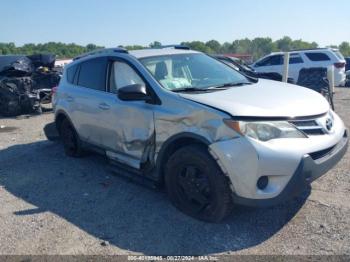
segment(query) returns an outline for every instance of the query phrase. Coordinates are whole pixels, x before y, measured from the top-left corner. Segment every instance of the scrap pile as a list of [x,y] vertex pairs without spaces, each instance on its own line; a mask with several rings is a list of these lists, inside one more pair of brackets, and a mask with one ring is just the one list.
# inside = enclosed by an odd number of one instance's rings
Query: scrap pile
[[41,103],[51,103],[51,89],[59,84],[60,77],[60,73],[54,69],[55,60],[55,56],[50,54],[40,54],[31,56],[17,55],[10,55],[0,56],[0,115],[9,116],[15,116],[24,113],[36,112],[41,113]]
[[333,93],[330,89],[329,84],[327,78],[327,68],[323,67],[317,67],[315,68],[302,68],[300,71],[298,80],[297,85],[312,89],[313,90],[322,94],[327,100],[331,106],[334,111]]

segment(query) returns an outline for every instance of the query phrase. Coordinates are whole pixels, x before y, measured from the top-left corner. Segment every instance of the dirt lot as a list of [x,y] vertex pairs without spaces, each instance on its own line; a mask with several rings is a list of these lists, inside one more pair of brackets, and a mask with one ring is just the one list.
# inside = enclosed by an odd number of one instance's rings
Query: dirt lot
[[[0,130],[0,254],[154,254],[167,254],[196,255],[237,253],[246,254],[350,254],[350,154],[349,150],[340,163],[326,175],[313,183],[311,193],[279,206],[266,209],[255,209],[236,207],[231,217],[223,224],[208,224],[197,221],[182,214],[173,207],[164,194],[129,182],[111,173],[104,158],[94,155],[79,159],[74,159],[66,157],[60,144],[46,141],[42,129],[45,124],[53,119],[50,113],[39,116],[26,117],[17,119],[0,119],[0,125],[6,126]],[[337,89],[336,102],[336,110],[350,128],[350,88],[347,89]]]

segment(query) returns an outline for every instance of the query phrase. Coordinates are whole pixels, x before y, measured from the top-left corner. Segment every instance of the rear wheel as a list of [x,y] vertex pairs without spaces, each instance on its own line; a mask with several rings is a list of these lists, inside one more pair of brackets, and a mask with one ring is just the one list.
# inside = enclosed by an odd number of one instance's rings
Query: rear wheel
[[232,210],[232,195],[227,179],[215,161],[208,152],[206,148],[195,145],[191,145],[180,149],[171,156],[167,163],[165,173],[165,181],[169,198],[176,207],[183,212],[195,218],[209,222],[218,222],[224,219]]
[[60,127],[60,135],[64,148],[66,155],[73,157],[80,157],[82,154],[82,150],[80,141],[78,136],[76,132],[70,122],[66,119],[64,119],[61,124]]

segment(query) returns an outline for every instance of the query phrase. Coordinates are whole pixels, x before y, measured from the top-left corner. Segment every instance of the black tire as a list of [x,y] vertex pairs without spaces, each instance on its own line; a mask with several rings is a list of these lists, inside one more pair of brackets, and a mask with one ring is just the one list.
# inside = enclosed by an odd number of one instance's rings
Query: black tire
[[64,150],[66,155],[73,157],[81,157],[83,152],[81,147],[81,143],[77,134],[70,122],[66,119],[64,119],[61,124],[60,127],[60,136],[63,144]]
[[18,100],[11,100],[1,99],[1,96],[0,99],[0,114],[1,114],[6,117],[11,117],[20,115],[22,111],[21,108],[20,104]]
[[229,215],[233,207],[231,190],[229,186],[228,179],[222,172],[220,168],[208,152],[206,148],[198,145],[189,145],[178,150],[170,157],[166,165],[165,172],[165,183],[169,197],[174,206],[186,214],[200,220],[208,222],[219,222]]

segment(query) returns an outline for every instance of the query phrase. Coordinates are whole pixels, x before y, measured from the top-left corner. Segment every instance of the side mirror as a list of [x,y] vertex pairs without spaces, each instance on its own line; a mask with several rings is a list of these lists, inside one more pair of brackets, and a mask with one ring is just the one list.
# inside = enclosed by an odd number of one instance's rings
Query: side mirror
[[129,85],[119,88],[118,91],[118,98],[124,101],[147,101],[152,98],[147,94],[145,85],[139,84],[131,84],[133,85]]

